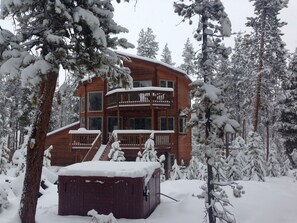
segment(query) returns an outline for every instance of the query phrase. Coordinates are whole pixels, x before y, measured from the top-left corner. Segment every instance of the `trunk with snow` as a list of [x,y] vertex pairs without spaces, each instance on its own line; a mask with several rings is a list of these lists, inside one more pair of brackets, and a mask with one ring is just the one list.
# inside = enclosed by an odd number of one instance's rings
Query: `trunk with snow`
[[26,171],[25,175],[23,193],[21,198],[19,214],[21,219],[22,223],[35,223],[35,216],[38,197],[38,193],[40,185],[41,176],[42,170],[41,166],[43,161],[44,148],[46,136],[48,129],[51,113],[52,102],[58,77],[58,73],[50,73],[47,75],[47,79],[43,80],[40,86],[39,99],[37,103],[37,109],[36,116],[33,123],[31,135],[27,147],[27,156]]

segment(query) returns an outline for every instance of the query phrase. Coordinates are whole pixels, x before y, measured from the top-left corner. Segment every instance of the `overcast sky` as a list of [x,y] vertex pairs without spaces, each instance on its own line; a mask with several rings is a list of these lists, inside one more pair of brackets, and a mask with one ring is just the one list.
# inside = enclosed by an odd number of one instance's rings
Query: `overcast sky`
[[[189,25],[187,22],[183,23],[181,22],[182,18],[177,15],[173,10],[173,4],[174,0],[137,0],[137,4],[135,5],[136,0],[130,0],[131,3],[123,2],[119,4],[114,0],[113,3],[115,7],[115,21],[119,24],[129,29],[129,34],[122,35],[135,45],[135,49],[128,50],[128,52],[136,54],[137,41],[138,39],[140,30],[148,27],[152,28],[157,40],[159,43],[159,52],[158,59],[159,59],[165,44],[168,43],[169,48],[172,52],[173,61],[179,66],[182,61],[182,51],[187,38],[190,37],[195,49],[199,49],[198,42],[193,40],[192,36],[197,23],[193,22],[193,25]],[[245,24],[246,22],[246,17],[253,15],[253,8],[252,3],[247,0],[222,0],[232,24],[232,32],[242,32],[246,30]],[[288,8],[282,10],[281,15],[282,20],[289,24],[283,28],[284,35],[283,40],[287,45],[287,47],[292,53],[297,46],[297,0],[289,0],[289,4]],[[1,27],[12,30],[13,29],[11,23],[0,20]],[[234,37],[226,38],[225,44],[228,46],[232,46]]]
[[[137,0],[137,3],[135,7],[135,0],[130,0],[130,3],[126,3],[114,4],[115,8],[115,21],[119,24],[129,29],[129,33],[124,36],[137,47],[137,42],[139,35],[139,33],[142,28],[146,29],[148,27],[152,28],[157,40],[159,43],[159,59],[165,44],[168,43],[169,48],[172,52],[173,61],[179,66],[182,61],[182,53],[187,37],[190,37],[195,49],[199,48],[199,43],[192,38],[194,29],[197,24],[194,21],[192,26],[187,23],[189,22],[181,23],[182,17],[178,16],[173,10],[173,4],[174,0]],[[253,8],[252,3],[247,0],[222,0],[223,4],[232,24],[232,32],[242,32],[248,30],[245,26],[247,16],[253,16]],[[284,35],[283,40],[287,45],[288,49],[293,52],[297,46],[297,0],[289,0],[288,8],[282,10],[281,15],[282,20],[289,24],[283,28]],[[231,46],[233,45],[234,36],[226,39],[225,44]],[[130,53],[136,53],[136,48],[133,50],[129,50]]]

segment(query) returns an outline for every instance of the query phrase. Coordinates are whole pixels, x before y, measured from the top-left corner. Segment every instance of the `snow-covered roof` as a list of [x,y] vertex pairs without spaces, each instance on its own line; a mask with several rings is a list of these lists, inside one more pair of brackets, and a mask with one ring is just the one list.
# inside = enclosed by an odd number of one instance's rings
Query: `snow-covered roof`
[[160,164],[157,162],[121,162],[99,161],[90,161],[86,162],[78,163],[72,165],[61,168],[59,172],[59,176],[85,176],[118,177],[130,177],[128,178],[145,177],[146,182],[149,180],[153,173],[156,169],[160,168]]
[[71,124],[65,126],[55,130],[48,133],[47,136],[49,136],[56,133],[71,127],[79,124],[81,122],[78,121],[76,122],[75,122]]
[[164,66],[168,68],[183,74],[186,78],[192,82],[191,78],[189,77],[185,71],[181,69],[168,64],[158,60],[145,57],[137,55],[135,55],[128,53],[120,51],[116,51],[116,53],[117,53],[124,56],[129,58],[133,58],[149,62]]
[[71,130],[70,129],[69,134],[99,134],[102,132],[99,130],[88,130],[84,128],[80,128],[77,130]]
[[119,88],[115,89],[108,92],[107,93],[106,95],[115,94],[113,93],[122,92],[127,92],[144,91],[160,91],[173,92],[173,88],[156,87],[136,87],[131,89]]
[[131,133],[129,134],[138,133],[143,133],[141,134],[146,133],[166,133],[166,134],[170,133],[174,133],[174,131],[172,130],[146,130],[139,129],[135,130],[114,130],[113,132],[117,134],[120,133],[118,134],[123,134],[127,133],[125,134]]

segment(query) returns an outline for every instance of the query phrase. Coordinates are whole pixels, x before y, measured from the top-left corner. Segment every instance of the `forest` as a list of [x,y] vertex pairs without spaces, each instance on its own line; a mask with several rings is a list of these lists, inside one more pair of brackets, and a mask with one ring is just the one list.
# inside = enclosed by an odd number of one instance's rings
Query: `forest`
[[[265,181],[265,177],[277,177],[291,175],[297,178],[297,104],[297,51],[290,53],[282,39],[283,34],[280,29],[287,24],[279,18],[280,11],[289,6],[287,0],[250,0],[254,8],[254,16],[247,18],[246,25],[251,31],[247,33],[232,33],[230,20],[220,0],[182,0],[174,2],[172,10],[181,18],[182,24],[196,27],[193,36],[196,42],[186,41],[182,55],[183,63],[178,65],[172,61],[170,47],[166,44],[162,51],[161,58],[162,62],[182,70],[192,79],[190,95],[192,99],[192,107],[182,110],[189,118],[186,126],[193,129],[192,159],[188,167],[176,163],[172,171],[172,180],[185,179],[202,180],[206,182],[199,197],[204,199],[209,223],[215,223],[218,219],[227,222],[235,222],[232,214],[224,207],[231,205],[222,188],[227,186],[231,188],[235,197],[245,196],[239,180]],[[2,18],[12,18],[17,28],[14,33],[1,28],[0,33],[0,91],[2,95],[0,99],[0,174],[4,176],[13,165],[17,169],[15,177],[25,171],[23,192],[20,201],[20,222],[34,223],[44,156],[44,141],[48,132],[72,123],[78,120],[79,100],[73,96],[75,88],[84,75],[94,75],[107,80],[110,86],[129,88],[133,85],[128,69],[124,67],[121,58],[117,53],[117,49],[125,50],[134,46],[126,39],[117,36],[129,31],[116,23],[113,18],[114,9],[113,4],[123,4],[120,0],[116,3],[110,0],[74,1],[65,0],[29,1],[6,0],[2,4]],[[145,26],[140,32],[136,45],[137,55],[155,59],[159,48],[156,36],[151,28]],[[223,39],[236,35],[234,47],[226,47]],[[67,71],[64,83],[59,85],[57,82],[62,68]],[[12,155],[16,150],[20,155],[16,164],[12,164]],[[6,200],[4,194],[0,203]],[[0,192],[5,190],[0,185]]]

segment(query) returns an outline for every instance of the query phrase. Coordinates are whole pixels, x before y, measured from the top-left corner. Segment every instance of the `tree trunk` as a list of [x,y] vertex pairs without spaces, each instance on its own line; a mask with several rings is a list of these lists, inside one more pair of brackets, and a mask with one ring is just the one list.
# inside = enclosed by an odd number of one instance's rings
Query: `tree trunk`
[[[258,77],[256,87],[255,105],[254,118],[254,122],[253,124],[254,132],[257,132],[258,128],[259,118],[259,112],[261,104],[261,93],[262,81],[262,77],[264,70],[264,53],[265,49],[264,42],[265,33],[266,17],[266,11],[265,7],[262,13],[261,33],[259,51],[259,56],[258,61],[259,59],[258,72]],[[265,3],[263,2],[263,4],[267,4]]]
[[215,223],[216,221],[216,217],[214,215],[213,208],[214,207],[210,206],[213,202],[212,202],[214,199],[213,193],[214,191],[214,185],[212,181],[213,181],[213,172],[212,165],[208,164],[209,158],[207,158],[207,176],[208,174],[207,181],[207,185],[208,191],[207,189],[208,201],[208,206],[207,210],[209,221],[209,223]]
[[50,119],[52,103],[58,76],[58,73],[50,73],[47,75],[47,79],[43,80],[40,86],[39,96],[39,100],[37,104],[37,112],[33,122],[32,130],[27,147],[27,151],[26,168],[23,191],[22,197],[21,197],[19,214],[22,223],[34,223],[35,219],[36,209],[40,184],[42,169],[43,158],[45,141]]

